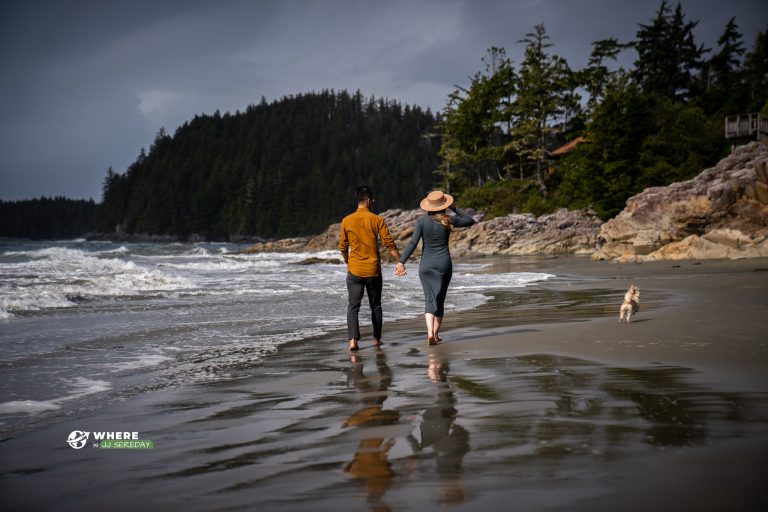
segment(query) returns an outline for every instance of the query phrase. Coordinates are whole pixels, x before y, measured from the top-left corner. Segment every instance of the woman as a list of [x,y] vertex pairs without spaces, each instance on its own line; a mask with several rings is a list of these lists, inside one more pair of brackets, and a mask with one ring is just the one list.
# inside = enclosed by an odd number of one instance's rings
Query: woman
[[[422,248],[422,255],[419,267],[419,275],[425,295],[425,317],[427,328],[428,344],[433,345],[440,341],[439,331],[444,314],[444,304],[448,286],[452,276],[452,263],[448,247],[449,236],[454,227],[466,227],[474,224],[474,219],[453,207],[453,197],[440,191],[432,191],[421,201],[420,206],[429,215],[419,217],[416,222],[413,235],[397,266],[396,275],[403,275],[405,271],[404,264],[416,248],[420,239],[423,239]],[[449,208],[456,214],[450,217],[446,212]]]

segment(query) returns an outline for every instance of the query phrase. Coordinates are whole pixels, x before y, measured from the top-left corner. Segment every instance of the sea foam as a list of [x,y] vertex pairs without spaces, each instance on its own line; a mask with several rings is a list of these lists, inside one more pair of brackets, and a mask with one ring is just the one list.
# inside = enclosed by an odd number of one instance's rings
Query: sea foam
[[114,258],[99,257],[81,250],[59,247],[51,247],[34,251],[7,252],[2,255],[17,260],[0,264],[0,272],[3,277],[0,287],[0,318],[8,318],[17,312],[72,306],[79,301],[106,296],[133,296],[150,292],[160,292],[192,288],[193,284],[187,278],[166,275],[160,271],[144,268],[131,261]]
[[69,385],[69,394],[49,400],[44,401],[32,400],[17,400],[0,403],[0,414],[28,413],[32,414],[60,409],[65,404],[83,397],[89,395],[109,390],[112,386],[109,382],[101,380],[94,380],[81,377],[76,377]]

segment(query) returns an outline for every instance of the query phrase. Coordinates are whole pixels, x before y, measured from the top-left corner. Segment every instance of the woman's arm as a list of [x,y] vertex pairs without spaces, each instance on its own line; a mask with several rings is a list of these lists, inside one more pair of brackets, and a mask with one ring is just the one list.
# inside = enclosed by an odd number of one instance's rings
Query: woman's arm
[[414,231],[411,239],[408,245],[405,249],[399,261],[404,264],[415,250],[422,236],[422,231],[421,226],[420,219],[421,218],[417,219],[414,227]]
[[467,227],[472,225],[476,222],[472,217],[462,212],[454,207],[450,209],[452,209],[456,215],[450,218],[451,223],[456,227]]

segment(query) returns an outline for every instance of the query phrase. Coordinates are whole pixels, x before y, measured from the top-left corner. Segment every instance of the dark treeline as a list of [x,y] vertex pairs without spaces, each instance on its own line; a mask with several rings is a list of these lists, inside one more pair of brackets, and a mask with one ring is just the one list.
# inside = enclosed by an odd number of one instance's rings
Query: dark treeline
[[265,100],[241,113],[198,116],[183,125],[171,137],[161,130],[148,152],[143,151],[123,175],[110,170],[104,180],[101,231],[187,236],[194,234],[210,239],[231,239],[255,236],[269,237],[316,234],[355,208],[354,189],[361,184],[369,184],[377,195],[377,209],[412,207],[433,184],[433,172],[437,165],[437,150],[424,135],[431,131],[436,121],[430,112],[384,99],[366,98],[360,93],[325,91],[288,97],[268,104]]
[[[768,116],[768,32],[759,32],[749,51],[734,19],[728,20],[714,48],[706,48],[695,41],[693,30],[698,23],[687,19],[679,2],[674,9],[664,0],[650,22],[639,23],[635,41],[621,42],[613,38],[595,41],[586,68],[573,71],[565,60],[553,53],[549,35],[541,24],[519,41],[525,48],[523,60],[517,65],[508,58],[504,48],[491,48],[483,59],[485,70],[474,75],[468,87],[455,89],[443,113],[442,184],[460,197],[463,203],[499,215],[517,211],[543,213],[562,206],[576,208],[593,207],[602,218],[612,217],[624,207],[627,198],[647,188],[690,178],[725,155],[729,148],[724,136],[724,116],[753,112]],[[637,54],[631,70],[617,66],[618,56],[630,50]],[[552,153],[557,147],[578,139],[575,150],[564,155]]]
[[42,197],[38,199],[15,201],[0,201],[0,236],[11,238],[46,239],[69,239],[81,237],[86,233],[96,229],[99,206],[91,200],[74,200],[62,197],[48,198]]

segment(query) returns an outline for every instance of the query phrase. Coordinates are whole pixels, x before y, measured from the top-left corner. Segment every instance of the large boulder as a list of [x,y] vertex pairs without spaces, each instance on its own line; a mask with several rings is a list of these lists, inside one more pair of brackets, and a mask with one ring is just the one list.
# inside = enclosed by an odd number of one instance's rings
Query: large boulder
[[615,259],[621,261],[643,261],[665,259],[689,259],[740,258],[768,256],[768,146],[754,142],[738,148],[712,168],[705,170],[693,179],[663,187],[649,188],[629,199],[625,209],[617,216],[604,224],[600,231],[601,248],[592,255],[596,259]]

